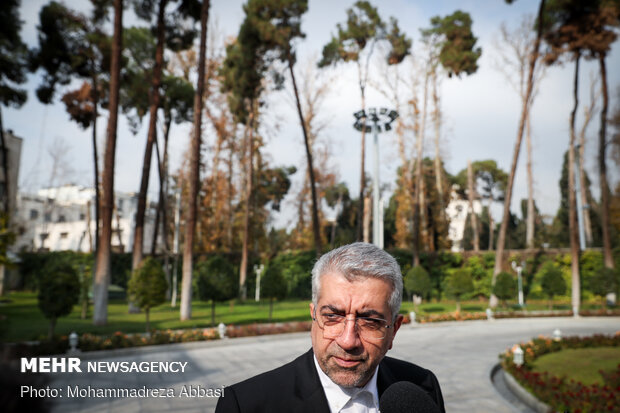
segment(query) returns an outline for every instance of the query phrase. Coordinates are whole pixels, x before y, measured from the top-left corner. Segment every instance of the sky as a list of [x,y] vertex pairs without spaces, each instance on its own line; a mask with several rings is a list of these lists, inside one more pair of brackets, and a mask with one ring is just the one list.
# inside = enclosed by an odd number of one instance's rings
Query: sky
[[[419,54],[420,40],[419,29],[429,27],[432,16],[446,16],[458,9],[470,13],[473,21],[472,29],[482,50],[478,71],[470,76],[444,78],[440,85],[441,108],[444,119],[441,136],[442,153],[447,171],[456,175],[469,161],[494,159],[502,169],[509,172],[516,137],[521,105],[517,94],[493,63],[499,59],[494,40],[499,38],[499,27],[503,22],[513,29],[524,16],[536,14],[539,0],[519,0],[511,6],[500,0],[448,0],[438,1],[384,0],[375,3],[383,20],[396,17],[400,27],[413,41],[413,62]],[[41,79],[41,72],[30,75],[25,87],[28,91],[28,102],[20,109],[3,109],[4,126],[23,139],[19,184],[22,191],[31,192],[54,183],[72,183],[88,186],[93,182],[91,130],[85,131],[69,120],[63,104],[56,99],[50,106],[39,103],[34,92]],[[560,201],[559,181],[564,151],[568,148],[570,112],[573,104],[572,87],[574,64],[569,63],[548,68],[540,86],[532,112],[533,166],[536,204],[543,214],[555,215]],[[332,154],[330,163],[355,197],[359,191],[360,161],[360,136],[353,126],[353,113],[360,109],[360,96],[355,65],[347,64],[317,72],[317,76],[334,76],[336,81],[321,110],[321,117],[329,122],[318,139],[328,144]],[[269,94],[268,105],[273,114],[265,123],[267,141],[265,152],[273,165],[306,167],[303,138],[289,90]],[[345,22],[347,10],[354,0],[311,0],[301,26],[307,37],[297,45],[299,66],[320,56],[322,48],[336,32],[336,24]],[[138,192],[148,121],[135,136],[130,133],[127,121],[123,117],[119,123],[116,158],[115,186],[118,191]],[[211,0],[210,18],[224,38],[235,36],[244,17],[241,0]],[[380,134],[380,180],[387,196],[395,188],[396,171],[400,163],[397,150],[396,135],[393,131]],[[22,38],[31,48],[37,44],[38,12],[47,0],[23,0],[19,16],[23,21]],[[592,193],[598,198],[598,178],[596,158],[600,115],[597,114],[586,135],[586,168],[592,182]],[[608,82],[611,101],[610,112],[617,107],[620,84],[620,41],[616,41],[607,59]],[[178,168],[189,143],[190,124],[172,128],[170,144],[171,172]],[[518,163],[511,210],[520,215],[520,200],[527,197],[525,140]],[[588,102],[590,94],[590,77],[598,74],[598,63],[585,61],[581,65],[579,115],[577,129],[581,128],[583,104]],[[284,199],[281,212],[272,214],[274,227],[289,227],[294,219],[293,194]],[[367,107],[390,107],[394,106],[371,86],[366,97]],[[103,153],[107,114],[98,121],[99,149]],[[148,195],[157,199],[156,169],[153,164]],[[372,140],[367,137],[366,172],[372,174]],[[52,152],[64,162],[60,174],[52,175]],[[68,0],[64,3],[72,8],[87,11],[88,1]],[[433,156],[432,129],[428,129],[424,154]],[[613,186],[620,176],[618,166],[608,161]],[[370,64],[370,78],[379,81],[379,65]],[[299,189],[302,173],[298,172],[293,178],[291,193]],[[125,16],[124,26],[139,24],[129,11]],[[214,137],[207,132],[205,138],[208,155]],[[493,215],[500,219],[502,206],[495,205]],[[381,60],[381,54],[375,51],[377,61]]]

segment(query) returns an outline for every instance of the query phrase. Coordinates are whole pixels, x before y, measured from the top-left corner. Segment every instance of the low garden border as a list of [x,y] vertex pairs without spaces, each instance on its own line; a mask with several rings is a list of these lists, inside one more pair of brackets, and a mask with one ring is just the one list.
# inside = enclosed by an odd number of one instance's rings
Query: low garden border
[[[620,347],[620,330],[614,335],[596,335],[585,337],[574,336],[557,339],[542,336],[512,347],[500,355],[500,363],[503,369],[541,402],[550,406],[553,411],[592,412],[614,411],[620,404],[620,364],[613,373],[602,373],[605,383],[602,387],[598,384],[588,385],[563,377],[557,377],[546,372],[540,373],[532,371],[533,362],[542,355],[567,349],[572,349],[602,347]],[[515,364],[515,353],[519,347],[523,353],[523,363],[519,365]]]

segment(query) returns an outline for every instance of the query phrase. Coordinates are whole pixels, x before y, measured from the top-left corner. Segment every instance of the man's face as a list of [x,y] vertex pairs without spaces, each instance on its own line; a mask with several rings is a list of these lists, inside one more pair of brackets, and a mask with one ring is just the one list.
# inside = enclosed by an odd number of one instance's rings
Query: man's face
[[[393,328],[388,329],[385,338],[381,339],[366,340],[361,338],[356,330],[354,321],[347,321],[343,332],[339,337],[327,339],[317,322],[313,322],[311,332],[313,350],[320,366],[327,376],[336,384],[347,387],[363,387],[374,373],[375,369],[392,345],[393,339],[402,321],[402,316],[398,316]],[[317,317],[322,311],[331,312],[344,315],[349,319],[356,317],[384,318],[390,325],[393,317],[388,302],[391,292],[391,286],[384,280],[373,278],[367,278],[356,281],[350,282],[338,273],[326,273],[321,278],[320,292],[316,308]],[[314,304],[310,303],[310,310],[313,315],[315,310]]]

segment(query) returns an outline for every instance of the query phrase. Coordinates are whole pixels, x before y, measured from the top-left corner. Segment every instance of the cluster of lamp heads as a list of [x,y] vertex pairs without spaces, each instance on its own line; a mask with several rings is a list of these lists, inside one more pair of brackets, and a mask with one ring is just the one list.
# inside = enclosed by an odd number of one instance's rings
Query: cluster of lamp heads
[[368,108],[368,115],[364,109],[354,113],[354,116],[356,120],[353,126],[356,130],[360,131],[365,130],[365,132],[371,132],[374,124],[376,128],[377,132],[385,131],[389,131],[392,129],[391,124],[399,115],[395,110],[389,110],[386,108],[381,108],[377,110],[377,108]]

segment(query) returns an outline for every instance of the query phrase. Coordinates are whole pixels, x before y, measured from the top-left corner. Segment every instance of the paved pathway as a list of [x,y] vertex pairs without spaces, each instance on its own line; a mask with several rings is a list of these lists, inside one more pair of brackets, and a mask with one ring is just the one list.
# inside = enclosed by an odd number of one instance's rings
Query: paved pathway
[[[284,335],[222,340],[211,342],[181,344],[137,350],[121,350],[114,352],[85,354],[81,356],[83,366],[87,360],[108,361],[188,361],[185,373],[148,373],[131,374],[89,373],[55,374],[49,387],[61,388],[65,397],[55,399],[54,411],[111,412],[161,412],[165,411],[213,412],[218,398],[200,397],[178,397],[183,386],[200,386],[204,389],[220,388],[281,365],[295,358],[311,347],[309,333],[296,333]],[[406,325],[401,328],[389,355],[416,363],[435,372],[441,385],[448,412],[519,412],[504,400],[490,383],[490,370],[498,361],[498,354],[515,343],[528,340],[540,334],[550,336],[556,327],[565,335],[589,335],[595,333],[612,334],[620,329],[620,318],[615,317],[599,318],[549,318],[439,323],[413,326]],[[171,398],[133,398],[117,399],[95,398],[66,398],[66,386],[125,388],[157,387],[174,388],[176,397]]]

